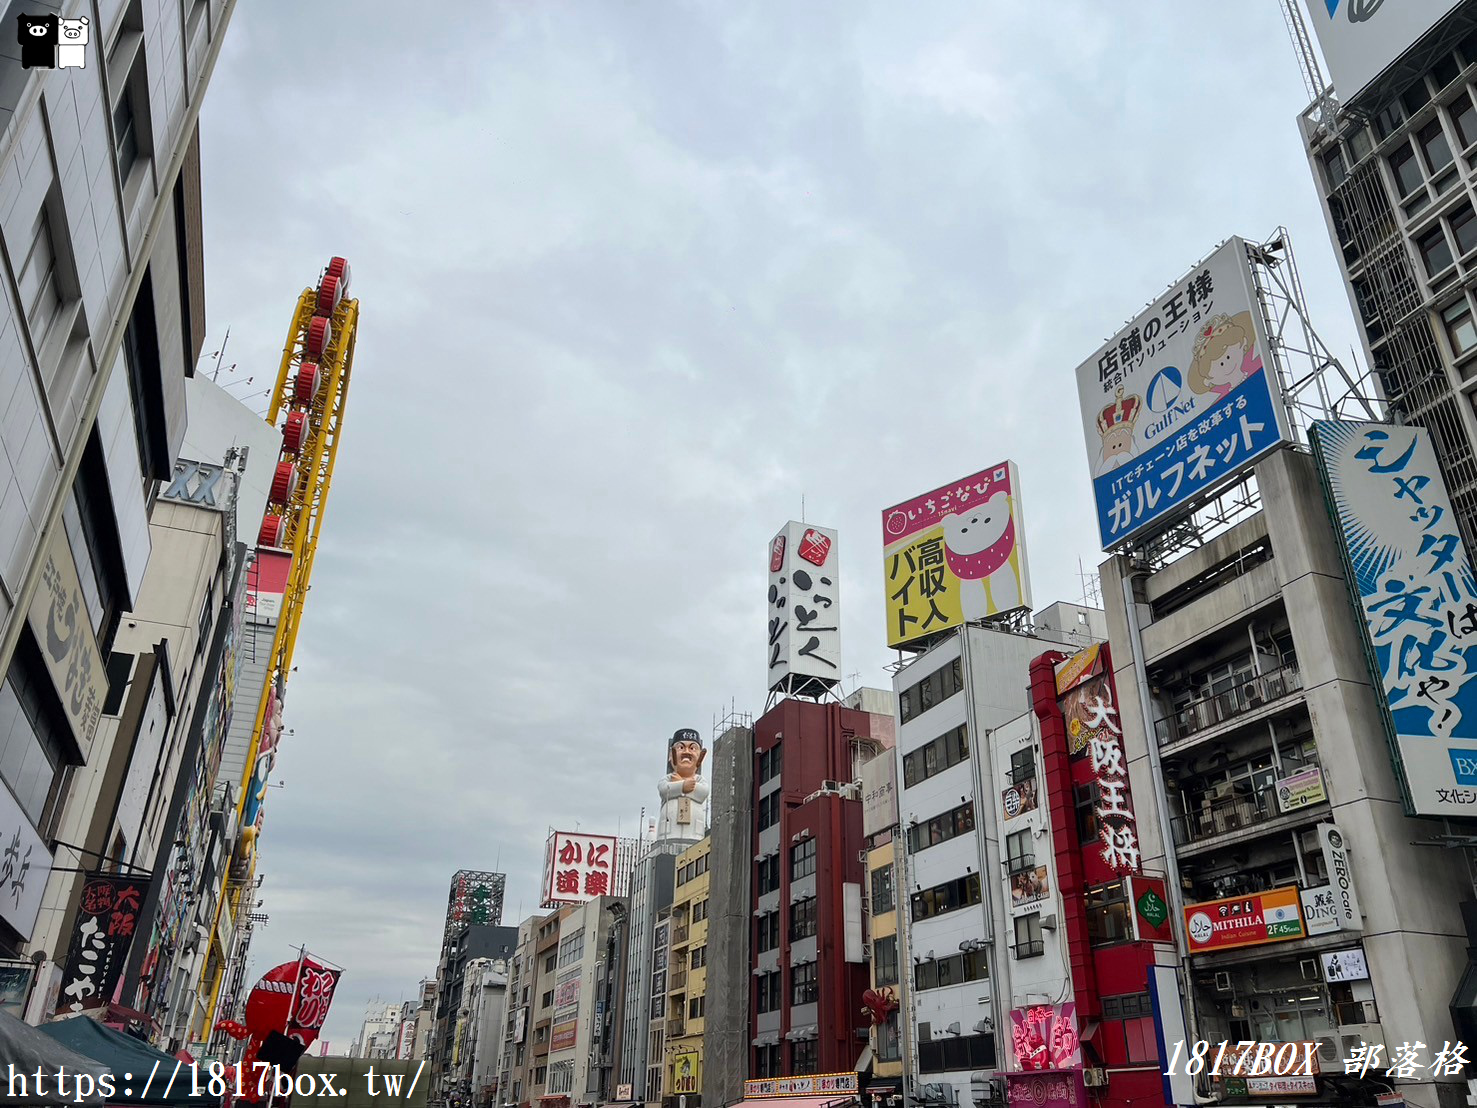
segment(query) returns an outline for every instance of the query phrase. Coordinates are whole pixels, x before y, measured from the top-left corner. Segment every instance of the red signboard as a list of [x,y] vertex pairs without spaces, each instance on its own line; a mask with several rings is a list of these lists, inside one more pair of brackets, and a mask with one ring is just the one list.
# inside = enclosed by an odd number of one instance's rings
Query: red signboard
[[1225,949],[1304,938],[1307,934],[1300,915],[1298,890],[1295,885],[1260,893],[1188,905],[1183,909],[1189,952]]
[[1056,668],[1058,696],[1072,758],[1088,761],[1097,796],[1095,811],[1099,841],[1090,847],[1084,842],[1084,851],[1095,855],[1109,874],[1121,875],[1140,871],[1141,865],[1140,849],[1109,649],[1106,645],[1095,645],[1060,663]]
[[1173,944],[1174,940],[1165,878],[1137,874],[1127,878],[1129,895],[1132,906],[1135,938],[1140,941],[1148,941]]
[[577,1020],[573,1020],[553,1026],[551,1033],[550,1050],[555,1052],[571,1048],[576,1044]]

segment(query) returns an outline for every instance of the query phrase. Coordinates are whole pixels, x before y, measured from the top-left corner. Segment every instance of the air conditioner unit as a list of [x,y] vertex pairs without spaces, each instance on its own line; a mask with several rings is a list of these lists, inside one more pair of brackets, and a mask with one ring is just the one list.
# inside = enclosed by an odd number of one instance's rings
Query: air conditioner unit
[[1382,1027],[1378,1024],[1351,1024],[1339,1026],[1338,1031],[1343,1057],[1349,1057],[1352,1052],[1362,1046],[1379,1044],[1384,1041]]
[[1232,988],[1231,974],[1226,971],[1217,971],[1215,974],[1215,989],[1219,992],[1230,992]]
[[1241,690],[1241,697],[1245,708],[1249,710],[1262,706],[1266,701],[1262,684],[1258,681],[1252,681],[1243,686]]
[[822,783],[822,791],[839,792],[843,789],[843,783],[836,780],[825,779]]
[[1108,1083],[1107,1073],[1105,1067],[1086,1067],[1083,1074],[1084,1086],[1092,1088],[1100,1088],[1107,1087]]
[[1300,833],[1299,840],[1300,849],[1305,854],[1319,852],[1321,847],[1316,829],[1311,829]]

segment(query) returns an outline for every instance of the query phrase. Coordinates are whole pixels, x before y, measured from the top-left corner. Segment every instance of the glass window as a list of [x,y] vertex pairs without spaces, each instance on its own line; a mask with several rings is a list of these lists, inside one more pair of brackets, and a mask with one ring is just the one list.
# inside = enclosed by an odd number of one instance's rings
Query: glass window
[[1423,184],[1423,175],[1419,164],[1415,158],[1413,151],[1408,144],[1403,144],[1390,154],[1389,163],[1397,183],[1397,189],[1402,197],[1410,195]]
[[1474,325],[1472,311],[1464,295],[1460,300],[1444,309],[1441,314],[1454,354],[1459,358],[1477,347],[1477,329]]
[[1096,807],[1098,797],[1096,781],[1072,786],[1079,842],[1090,842],[1097,839],[1099,835]]
[[1401,94],[1400,101],[1407,115],[1413,115],[1432,100],[1431,94],[1425,83],[1424,78],[1418,79]]
[[811,897],[793,903],[790,908],[790,919],[789,936],[791,942],[815,936],[817,932],[817,898]]
[[1453,53],[1447,53],[1437,60],[1431,68],[1431,74],[1438,90],[1450,85],[1459,75],[1461,67]]
[[1373,141],[1368,130],[1361,128],[1348,134],[1348,140],[1353,160],[1356,164],[1371,152],[1373,148]]
[[1459,256],[1465,256],[1477,246],[1477,215],[1470,204],[1463,204],[1448,216],[1453,237],[1456,242]]
[[816,870],[816,839],[812,837],[806,839],[792,847],[790,853],[790,880],[795,881],[813,875]]
[[899,984],[897,937],[893,935],[876,940],[873,947],[874,963],[874,985],[879,988]]
[[1452,265],[1453,259],[1451,249],[1442,227],[1439,222],[1418,238],[1416,244],[1420,252],[1428,276],[1434,277]]
[[1033,837],[1033,830],[1027,829],[1008,835],[1006,840],[1007,852],[1007,868],[1009,873],[1013,875],[1035,868]]
[[1034,748],[1027,748],[1014,752],[1011,757],[1011,778],[1012,784],[1019,784],[1026,780],[1035,776],[1036,770],[1035,765]]
[[1464,148],[1471,146],[1477,139],[1477,112],[1468,93],[1463,93],[1450,104],[1449,108],[1456,133]]
[[1014,921],[1014,954],[1017,959],[1037,956],[1044,954],[1044,945],[1042,940],[1039,913],[1033,913],[1027,916],[1017,917]]
[[[134,76],[131,72],[124,84],[124,89],[113,112],[117,161],[121,180],[126,184],[140,155],[139,140],[134,103]],[[142,52],[140,52],[138,64],[142,64]]]
[[0,690],[0,773],[31,822],[44,831],[47,802],[64,769],[63,747],[57,718],[61,706],[49,707],[47,702],[56,696],[44,674],[38,648],[25,630],[22,642],[27,654],[34,650],[37,656],[34,665],[23,663],[18,657]]
[[1130,941],[1133,937],[1126,890],[1122,882],[1114,883],[1088,890],[1086,894],[1086,909],[1090,939],[1095,946]]
[[809,1075],[815,1073],[818,1065],[818,1041],[814,1039],[795,1041],[792,1047],[793,1066],[791,1071],[796,1075]]
[[814,1003],[818,1000],[817,962],[811,962],[791,967],[791,1005]]
[[60,313],[61,296],[57,280],[55,255],[48,213],[44,204],[33,227],[30,249],[17,275],[17,281],[21,306],[26,315],[34,347],[39,352],[45,344],[53,325]]
[[1341,148],[1335,146],[1324,154],[1323,159],[1329,189],[1337,188],[1347,178],[1347,172]]
[[1418,139],[1432,173],[1438,172],[1453,162],[1453,155],[1447,140],[1439,117],[1422,128],[1418,134]]
[[886,865],[872,871],[871,876],[871,911],[873,915],[881,915],[894,911],[896,906],[892,865]]

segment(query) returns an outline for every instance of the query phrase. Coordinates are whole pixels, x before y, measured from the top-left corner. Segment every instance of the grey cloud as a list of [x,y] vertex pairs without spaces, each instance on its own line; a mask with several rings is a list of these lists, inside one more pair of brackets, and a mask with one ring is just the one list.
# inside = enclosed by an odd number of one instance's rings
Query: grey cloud
[[347,1044],[370,997],[408,998],[435,962],[451,872],[500,864],[508,875],[507,921],[535,910],[544,838],[550,825],[635,833],[641,809],[654,810],[664,740],[675,729],[763,706],[763,555],[768,537],[798,513],[841,530],[844,671],[885,684],[878,526],[882,507],[1010,456],[1021,466],[1036,601],[1079,598],[1078,564],[1098,561],[1071,372],[1118,324],[1225,235],[1291,227],[1315,312],[1338,350],[1353,334],[1295,128],[1304,93],[1276,9],[1059,3],[1048,20],[1037,10],[972,4],[441,4],[435,20],[407,20],[403,4],[307,5],[264,0],[239,7],[203,116],[211,340],[230,326],[234,379],[274,377],[294,298],[332,253],[349,256],[363,313],[348,422],[289,693],[286,739],[262,845],[270,926],[254,947],[258,973],[305,944],[348,968],[328,1038]]

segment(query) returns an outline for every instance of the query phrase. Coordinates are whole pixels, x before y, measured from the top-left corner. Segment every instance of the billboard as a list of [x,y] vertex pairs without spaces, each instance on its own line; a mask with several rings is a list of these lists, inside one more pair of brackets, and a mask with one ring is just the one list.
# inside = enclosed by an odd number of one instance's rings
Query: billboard
[[617,841],[616,837],[556,832],[551,836],[546,853],[544,880],[544,907],[583,903],[601,896],[613,894]]
[[1347,104],[1445,15],[1458,6],[1460,0],[1306,0],[1311,20],[1337,96]]
[[1018,474],[1014,463],[1008,461],[884,510],[882,515],[888,647],[903,647],[965,623],[1031,607]]
[[1012,1009],[1012,1047],[1017,1066],[1024,1071],[1057,1071],[1080,1067],[1083,1062],[1075,1002],[1056,1005],[1042,1005]]
[[553,1025],[551,1030],[550,1051],[555,1052],[573,1048],[577,1039],[577,1020],[570,1020],[563,1023]]
[[1382,690],[1382,716],[1408,815],[1471,816],[1477,797],[1477,617],[1477,582],[1429,436],[1421,427],[1321,420],[1312,425],[1311,436],[1344,556],[1345,570],[1364,629],[1367,656],[1376,688]]
[[771,540],[768,556],[768,689],[796,695],[818,695],[840,682],[839,592],[837,531],[791,521]]
[[1300,915],[1298,887],[1288,886],[1256,894],[1187,905],[1183,910],[1189,953],[1228,949],[1303,938],[1307,935]]
[[1291,437],[1275,366],[1268,363],[1267,331],[1253,288],[1245,241],[1234,236],[1138,315],[1077,369],[1078,393],[1103,550],[1107,550],[1169,523],[1197,500],[1242,473],[1255,461]]

